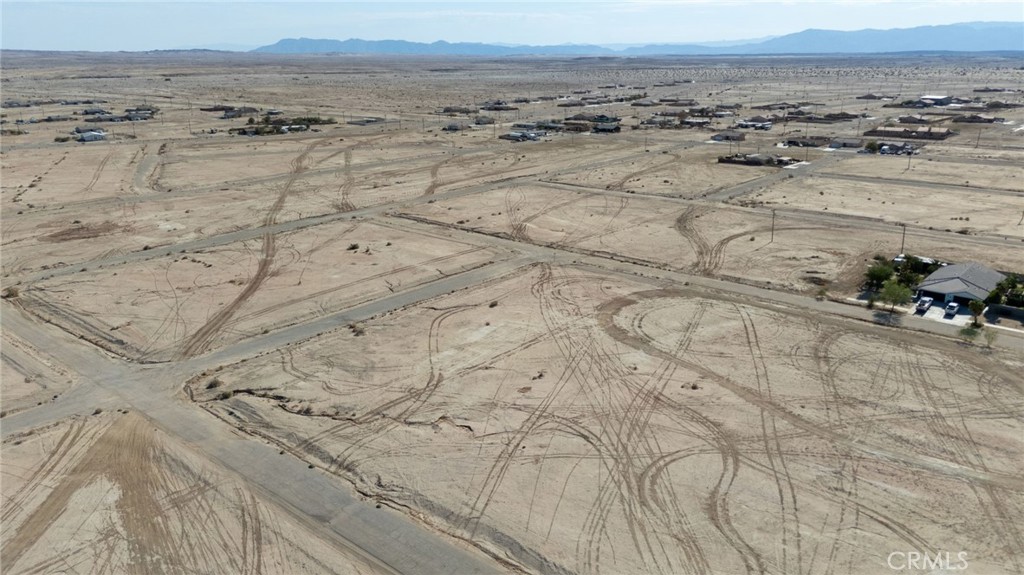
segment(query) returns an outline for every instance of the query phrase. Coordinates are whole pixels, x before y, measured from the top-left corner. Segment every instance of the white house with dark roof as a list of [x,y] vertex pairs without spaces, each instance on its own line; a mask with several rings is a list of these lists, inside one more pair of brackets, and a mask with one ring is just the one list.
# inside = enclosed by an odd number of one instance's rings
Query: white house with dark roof
[[974,300],[985,300],[996,287],[1006,276],[979,263],[970,262],[942,267],[931,274],[916,287],[923,294],[945,302],[956,301],[964,303]]

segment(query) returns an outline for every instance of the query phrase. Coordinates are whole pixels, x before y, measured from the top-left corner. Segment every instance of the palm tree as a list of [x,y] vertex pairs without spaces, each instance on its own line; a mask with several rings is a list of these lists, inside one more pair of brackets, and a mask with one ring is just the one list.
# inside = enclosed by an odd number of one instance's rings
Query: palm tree
[[979,316],[985,311],[986,307],[985,303],[980,300],[973,300],[968,303],[968,307],[973,316],[973,326],[979,326],[980,324],[978,320]]

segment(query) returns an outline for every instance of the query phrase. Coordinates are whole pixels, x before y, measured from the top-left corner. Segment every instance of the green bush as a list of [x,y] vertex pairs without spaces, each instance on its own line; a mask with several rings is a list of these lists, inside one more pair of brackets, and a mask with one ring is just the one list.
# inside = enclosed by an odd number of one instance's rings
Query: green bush
[[865,274],[866,286],[868,289],[875,290],[880,289],[882,285],[894,275],[895,271],[891,264],[883,261],[875,264],[870,267]]

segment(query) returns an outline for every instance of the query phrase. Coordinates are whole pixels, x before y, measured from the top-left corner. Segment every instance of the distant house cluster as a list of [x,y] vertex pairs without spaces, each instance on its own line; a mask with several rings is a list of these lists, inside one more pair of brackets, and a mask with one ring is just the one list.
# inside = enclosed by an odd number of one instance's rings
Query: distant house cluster
[[0,102],[0,108],[23,108],[52,105],[73,106],[83,105],[106,104],[107,100],[92,98],[72,98],[70,99],[20,100],[14,99],[10,99]]
[[124,122],[147,121],[152,119],[159,110],[156,106],[148,105],[141,105],[131,108],[125,109],[123,114],[113,114],[106,110],[101,108],[87,108],[81,112],[86,122]]
[[[979,111],[1020,107],[1020,104],[1010,103],[999,100],[984,101],[979,97],[968,98],[939,94],[926,94],[918,98],[905,100],[897,103],[886,104],[886,107],[926,109],[938,107],[945,108],[945,112],[954,112],[962,110],[969,111]],[[1017,92],[997,89],[982,89],[974,91],[980,93],[1000,93],[1013,94]]]

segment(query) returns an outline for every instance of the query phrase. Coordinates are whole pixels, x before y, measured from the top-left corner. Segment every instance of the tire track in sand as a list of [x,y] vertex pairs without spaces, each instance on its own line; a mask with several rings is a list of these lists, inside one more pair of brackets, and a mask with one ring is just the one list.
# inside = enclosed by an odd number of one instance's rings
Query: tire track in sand
[[[775,415],[761,407],[760,414],[763,440],[765,451],[777,489],[781,513],[782,535],[782,562],[783,572],[791,573],[788,541],[790,528],[794,534],[796,554],[797,573],[802,573],[802,557],[800,524],[796,492],[791,474],[788,469],[779,437]],[[747,309],[734,306],[743,324],[747,345],[753,364],[758,393],[768,402],[773,402],[769,374],[753,318]],[[782,487],[785,480],[786,490]],[[792,518],[792,526],[788,523]],[[769,426],[771,431],[769,440]]]
[[129,571],[141,573],[162,573],[168,564],[180,564],[180,555],[164,513],[164,507],[155,496],[154,488],[161,483],[155,459],[157,450],[151,426],[140,417],[130,415],[117,420],[85,453],[78,464],[65,475],[45,499],[5,543],[0,551],[7,566],[15,565],[24,553],[61,517],[77,491],[104,477],[119,488],[121,495],[116,504],[124,525],[130,560]]
[[[238,310],[261,286],[270,274],[276,251],[276,235],[272,232],[265,232],[262,238],[262,247],[260,260],[256,271],[244,288],[229,304],[225,306],[183,343],[175,358],[180,360],[197,355],[205,351],[214,338]],[[291,163],[290,176],[282,188],[276,200],[264,218],[262,226],[267,227],[275,225],[277,216],[285,203],[293,185],[307,168],[306,162],[308,155],[318,147],[326,145],[331,138],[324,138],[309,144]]]
[[106,165],[114,154],[112,150],[100,161],[90,181],[78,194],[84,194],[91,191],[99,180]]

